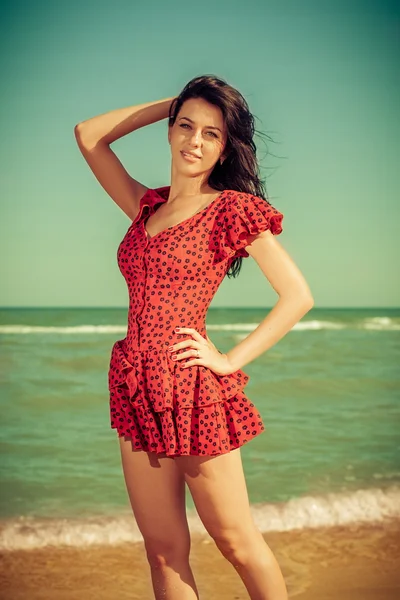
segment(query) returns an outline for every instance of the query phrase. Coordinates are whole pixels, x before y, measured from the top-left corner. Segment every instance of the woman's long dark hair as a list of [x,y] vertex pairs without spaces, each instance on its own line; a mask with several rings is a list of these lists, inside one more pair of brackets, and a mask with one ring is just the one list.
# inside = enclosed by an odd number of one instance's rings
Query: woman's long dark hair
[[[211,187],[220,191],[228,189],[251,194],[262,198],[268,201],[265,185],[259,176],[259,168],[256,156],[256,148],[253,138],[256,131],[254,125],[254,117],[251,113],[246,101],[239,91],[228,84],[222,79],[212,75],[202,75],[194,78],[188,82],[179,95],[175,98],[170,107],[168,124],[170,128],[174,123],[184,102],[191,98],[202,98],[210,103],[219,107],[223,115],[227,130],[227,141],[224,153],[226,157],[222,165],[217,161],[209,177],[208,182]],[[242,264],[242,257],[237,257],[231,263],[227,272],[227,277],[235,277],[239,274]],[[273,141],[268,135],[268,140]]]

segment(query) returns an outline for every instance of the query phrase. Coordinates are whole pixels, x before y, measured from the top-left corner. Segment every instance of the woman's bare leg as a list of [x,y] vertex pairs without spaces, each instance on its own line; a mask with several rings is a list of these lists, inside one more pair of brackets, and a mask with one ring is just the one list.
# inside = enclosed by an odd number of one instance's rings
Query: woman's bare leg
[[158,456],[153,453],[134,451],[130,440],[120,439],[121,458],[126,485],[135,519],[143,536],[156,600],[198,600],[199,596],[189,562],[190,544],[190,537],[186,514],[185,497],[185,481],[172,458]]
[[245,479],[242,466],[240,447],[227,454],[214,457],[183,456],[175,458],[175,462],[179,467],[188,485],[199,515],[206,529],[222,553],[232,564],[240,576],[249,593],[251,600],[287,600],[287,590],[281,570],[270,548],[265,542],[261,533],[256,527],[251,515]]

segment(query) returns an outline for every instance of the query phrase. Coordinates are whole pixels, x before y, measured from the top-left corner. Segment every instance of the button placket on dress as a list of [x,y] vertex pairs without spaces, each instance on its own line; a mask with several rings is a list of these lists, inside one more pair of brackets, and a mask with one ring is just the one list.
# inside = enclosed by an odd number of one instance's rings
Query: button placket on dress
[[[171,455],[217,455],[229,452],[254,438],[265,429],[260,413],[243,392],[248,376],[241,370],[222,378],[200,364],[183,370],[181,361],[173,361],[165,346],[181,341],[181,336],[174,330],[175,325],[193,326],[202,335],[206,335],[205,318],[208,306],[226,273],[225,264],[218,255],[231,256],[243,247],[249,235],[269,228],[274,233],[280,233],[280,214],[264,204],[263,200],[249,194],[226,191],[208,208],[174,226],[166,229],[151,237],[143,234],[143,222],[159,205],[167,201],[170,187],[149,190],[140,201],[140,211],[119,249],[118,262],[121,271],[128,284],[130,303],[128,318],[129,333],[113,353],[110,368],[110,409],[111,427],[117,430],[119,436],[129,436],[135,449]],[[224,230],[225,222],[232,227]]]

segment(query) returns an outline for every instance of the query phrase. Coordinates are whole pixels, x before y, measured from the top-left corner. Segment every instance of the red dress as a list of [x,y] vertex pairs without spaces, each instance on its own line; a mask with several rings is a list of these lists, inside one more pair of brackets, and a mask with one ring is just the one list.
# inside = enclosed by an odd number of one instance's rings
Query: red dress
[[226,189],[207,207],[189,218],[149,238],[145,228],[146,219],[168,198],[170,186],[147,190],[140,202],[140,209],[118,248],[117,256],[119,268],[127,283],[129,292],[128,328],[126,337],[115,342],[112,348],[108,376],[111,427],[117,430],[118,436],[131,438],[134,449],[172,456],[187,455],[215,455],[227,453],[252,439],[265,429],[259,412],[242,391],[250,377],[240,369],[229,375],[217,375],[210,368],[200,365],[183,368],[182,364],[190,359],[173,361],[167,347],[192,336],[175,333],[175,327],[192,327],[206,338],[205,318],[208,308],[234,257],[249,257],[245,249],[251,236],[268,229],[274,234],[282,233],[282,214],[261,197]]

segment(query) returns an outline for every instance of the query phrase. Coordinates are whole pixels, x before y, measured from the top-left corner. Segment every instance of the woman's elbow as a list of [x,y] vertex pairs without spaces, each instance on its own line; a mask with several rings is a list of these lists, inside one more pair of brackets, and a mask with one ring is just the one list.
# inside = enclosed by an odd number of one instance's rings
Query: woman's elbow
[[315,305],[314,299],[312,295],[309,290],[291,290],[290,292],[282,293],[279,297],[288,301],[292,304],[295,304],[299,311],[304,311],[304,315]]
[[308,293],[301,297],[301,299],[302,305],[305,311],[306,312],[307,312],[312,309],[315,303],[314,300],[313,296],[310,294]]

